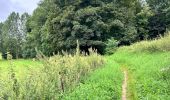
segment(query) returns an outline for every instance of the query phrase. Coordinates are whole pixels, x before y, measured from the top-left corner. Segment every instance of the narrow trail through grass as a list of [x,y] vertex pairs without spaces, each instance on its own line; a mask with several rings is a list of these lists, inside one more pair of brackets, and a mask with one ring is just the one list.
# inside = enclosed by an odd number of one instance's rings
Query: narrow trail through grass
[[141,53],[133,53],[126,51],[124,52],[122,51],[115,54],[114,55],[114,61],[116,61],[119,65],[124,66],[126,66],[127,72],[128,76],[127,82],[126,99],[129,100],[145,100],[143,99],[152,100],[170,100],[170,96],[169,95],[170,92],[169,87],[170,89],[169,71],[166,71],[162,72],[161,69],[165,68],[169,68],[168,66],[170,65],[169,58],[170,52],[165,52],[147,53],[149,52]]
[[113,60],[113,56],[108,56],[110,57],[106,57],[107,61],[107,62],[103,67],[96,70],[88,76],[88,78],[76,88],[72,91],[68,93],[63,96],[62,96],[61,100],[121,100],[122,90],[123,74],[118,63]]
[[127,70],[125,70],[123,71],[124,77],[124,78],[122,86],[122,100],[127,100],[127,85],[128,77]]

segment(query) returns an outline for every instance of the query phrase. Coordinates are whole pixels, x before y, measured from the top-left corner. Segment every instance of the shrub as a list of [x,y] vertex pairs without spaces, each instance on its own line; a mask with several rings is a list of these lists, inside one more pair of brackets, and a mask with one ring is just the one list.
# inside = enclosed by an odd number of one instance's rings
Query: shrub
[[112,54],[117,50],[118,46],[118,44],[119,42],[113,38],[109,39],[108,40],[106,43],[106,46],[105,53],[110,55],[111,54]]

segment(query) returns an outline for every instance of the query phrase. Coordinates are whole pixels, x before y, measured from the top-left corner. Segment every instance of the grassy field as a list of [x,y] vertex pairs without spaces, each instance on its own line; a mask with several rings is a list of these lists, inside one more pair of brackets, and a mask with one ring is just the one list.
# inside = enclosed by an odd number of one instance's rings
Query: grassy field
[[169,71],[170,63],[170,52],[164,52],[146,53],[129,53],[128,51],[126,52],[117,52],[114,56],[115,61],[117,62],[128,69],[129,75],[130,76],[129,81],[129,90],[128,88],[129,96],[130,100],[169,100],[170,98],[170,69]]
[[122,93],[121,92],[122,88],[121,87],[123,78],[123,74],[120,69],[126,68],[128,71],[128,97],[127,95],[128,100],[169,100],[170,98],[170,71],[166,70],[168,71],[162,71],[167,68],[170,67],[170,52],[166,52],[146,53],[134,53],[126,51],[120,51],[115,54],[109,57],[106,57],[108,60],[107,64],[102,68],[95,71],[95,72],[91,73],[89,77],[78,87],[73,91],[64,95],[64,99],[61,100],[100,100],[120,100],[121,98]]
[[[170,85],[170,73],[165,70],[164,72],[164,69],[168,68],[170,64],[170,52],[160,52],[150,53],[146,52],[140,53],[135,53],[124,50],[122,52],[121,50],[111,56],[105,58],[107,59],[107,64],[91,73],[87,76],[83,78],[82,79],[79,85],[74,89],[70,91],[65,92],[64,94],[60,96],[60,100],[100,100],[120,100],[121,98],[121,84],[122,86],[123,75],[121,71],[122,67],[126,67],[128,70],[129,76],[130,76],[128,80],[128,96],[129,100],[169,100],[170,98],[170,89],[169,91]],[[16,60],[12,61],[14,68],[15,72],[18,73],[19,77],[22,77],[28,72],[29,68],[34,68],[42,66],[42,63],[30,60],[24,60],[20,59],[22,60]],[[8,61],[0,61],[1,74],[8,71],[11,65],[12,64]]]
[[89,56],[80,55],[78,52],[74,55],[70,55],[66,53],[63,55],[56,55],[52,57],[46,57],[42,55],[37,55],[39,60],[39,61],[26,60],[20,59],[22,60],[1,60],[0,63],[0,73],[1,71],[0,78],[0,99],[9,100],[40,100],[53,100],[51,99],[57,100],[64,95],[64,93],[73,89],[79,84],[84,77],[87,77],[88,74],[91,73],[98,68],[100,68],[105,62],[104,58],[96,53],[96,52],[91,51]]
[[102,69],[99,69],[94,72],[87,78],[85,82],[78,87],[73,91],[72,91],[66,95],[65,96],[63,100],[69,100],[71,97],[71,100],[120,100],[121,98],[122,93],[121,92],[122,88],[121,88],[123,77],[123,72],[121,72],[121,69],[126,69],[128,73],[128,80],[127,99],[130,100],[170,100],[170,36],[157,40],[151,41],[146,41],[140,42],[130,46],[124,47],[119,48],[116,53],[109,57],[106,57],[108,62],[107,63]]
[[123,75],[120,68],[120,65],[113,60],[114,57],[112,56],[108,57],[106,57],[107,61],[107,62],[103,67],[98,69],[89,75],[79,86],[69,93],[65,94],[61,100],[120,100],[121,98],[121,86],[123,78]]
[[9,61],[5,60],[0,60],[0,68],[4,70],[8,69],[10,66],[16,67],[15,68],[16,70],[20,70],[20,68],[24,68],[35,67],[42,65],[43,64],[38,61],[33,61],[32,59],[28,60],[30,59],[25,60],[27,59],[20,59],[18,60],[7,60]]
[[128,96],[129,100],[170,100],[170,35],[160,39],[159,40],[147,41],[140,42],[130,46],[124,47],[119,48],[117,52],[114,55],[114,61],[115,61],[127,69],[129,73],[128,85]]
[[[98,69],[93,72],[93,71],[88,74],[88,75],[81,78],[80,81],[79,85],[74,89],[66,92],[58,97],[56,98],[63,100],[71,100],[69,99],[76,100],[82,100],[87,99],[87,100],[91,99],[95,100],[99,99],[101,100],[120,99],[121,97],[121,90],[122,74],[120,69],[118,68],[120,67],[117,63],[113,61],[113,57],[107,57],[106,56],[107,62],[105,65]],[[1,60],[0,63],[1,73],[2,71],[0,80],[1,79],[2,80],[8,77],[9,72],[10,72],[11,68],[11,66],[13,70],[14,68],[14,72],[19,80],[23,80],[27,79],[26,76],[31,72],[30,69],[35,70],[41,70],[39,69],[43,68],[43,64],[39,61],[27,60],[21,59],[19,60],[15,60],[9,61]],[[73,67],[72,70],[76,70],[74,64],[78,63],[76,61],[78,60],[67,57],[66,56],[65,60],[69,61],[68,59],[73,60],[69,63],[72,63]],[[90,65],[90,61],[93,67],[94,66],[92,61],[97,58],[95,57],[88,57],[83,60],[87,59]],[[88,68],[88,63],[83,62],[82,64],[81,59],[83,58],[78,57],[79,61],[79,65],[82,66],[81,64],[87,65],[86,67]],[[57,56],[50,59],[50,61],[53,66],[52,62],[55,64],[53,60],[55,60],[59,59]],[[57,93],[51,93],[54,94],[59,94]],[[37,75],[33,76],[36,77],[37,77]],[[33,84],[31,81],[30,84]],[[5,85],[8,86],[9,86],[9,84]],[[71,68],[71,64],[69,64],[70,66]],[[36,88],[39,89],[40,91],[40,88]],[[21,83],[20,83],[21,85],[23,84]],[[51,85],[53,84],[52,82]],[[25,93],[20,93],[23,94]]]
[[11,69],[12,68],[16,74],[18,78],[23,78],[27,73],[29,69],[34,69],[36,70],[40,68],[41,66],[42,68],[42,63],[38,61],[33,61],[32,59],[28,60],[24,59],[21,59],[17,60],[13,60],[9,61],[5,60],[0,60],[0,75],[3,76],[7,75]]
[[123,69],[126,69],[128,73],[128,77],[127,100],[170,100],[170,47],[170,36],[166,37],[158,40],[150,41],[146,41],[140,42],[130,46],[124,47],[119,48],[116,53],[110,56],[101,56],[94,53],[89,56],[83,56],[78,54],[74,55],[75,56],[67,54],[63,56],[59,55],[53,56],[55,57],[46,58],[41,61],[23,60],[24,59],[8,61],[1,60],[0,63],[0,98],[7,99],[35,99],[48,100],[52,99],[63,100],[120,100],[122,95]]

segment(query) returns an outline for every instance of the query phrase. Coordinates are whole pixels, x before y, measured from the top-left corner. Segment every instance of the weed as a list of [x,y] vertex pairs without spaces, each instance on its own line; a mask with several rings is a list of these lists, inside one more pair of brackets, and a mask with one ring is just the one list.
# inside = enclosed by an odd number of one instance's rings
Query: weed
[[9,99],[17,100],[20,99],[28,99],[35,100],[39,99],[44,100],[58,99],[62,97],[63,97],[64,93],[68,91],[70,91],[78,85],[84,77],[85,77],[91,72],[102,66],[104,64],[104,60],[102,56],[98,55],[97,52],[93,52],[92,49],[89,56],[85,56],[80,54],[78,48],[75,54],[76,55],[71,55],[63,51],[63,55],[55,55],[52,57],[45,57],[42,53],[37,56],[39,60],[43,65],[43,66],[38,69],[32,68],[27,69],[27,73],[23,79],[19,79],[16,75],[17,74],[14,70],[15,67],[7,68],[12,70],[9,71],[9,78],[6,74],[6,78],[5,76],[0,78],[1,82],[0,83],[0,87],[3,87],[1,92],[0,93],[0,97],[6,100]]

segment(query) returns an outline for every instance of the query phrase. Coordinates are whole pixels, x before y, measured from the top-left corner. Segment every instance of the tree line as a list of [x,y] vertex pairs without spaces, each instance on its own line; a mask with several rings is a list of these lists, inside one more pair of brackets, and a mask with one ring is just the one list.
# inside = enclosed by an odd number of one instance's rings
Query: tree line
[[81,50],[87,52],[90,47],[97,49],[99,53],[104,54],[108,51],[112,51],[113,47],[125,45],[129,45],[135,42],[147,39],[152,39],[164,35],[166,31],[170,28],[170,1],[168,0],[110,0],[42,0],[31,16],[26,13],[20,16],[19,14],[14,12],[10,14],[6,21],[0,24],[0,51],[4,56],[5,59],[5,53],[10,52],[14,58],[26,58],[35,57],[36,53],[36,50],[42,51],[45,55],[50,56],[59,52],[63,50],[72,53],[76,47],[76,40],[79,40]]
[[19,58],[23,57],[23,52],[24,50],[23,46],[25,45],[27,33],[26,27],[26,23],[29,16],[27,13],[25,13],[20,16],[19,13],[12,12],[8,17],[6,21],[4,23],[0,23],[0,52],[2,52],[2,57],[6,59],[7,58],[7,54],[10,53],[13,57],[14,58]]

